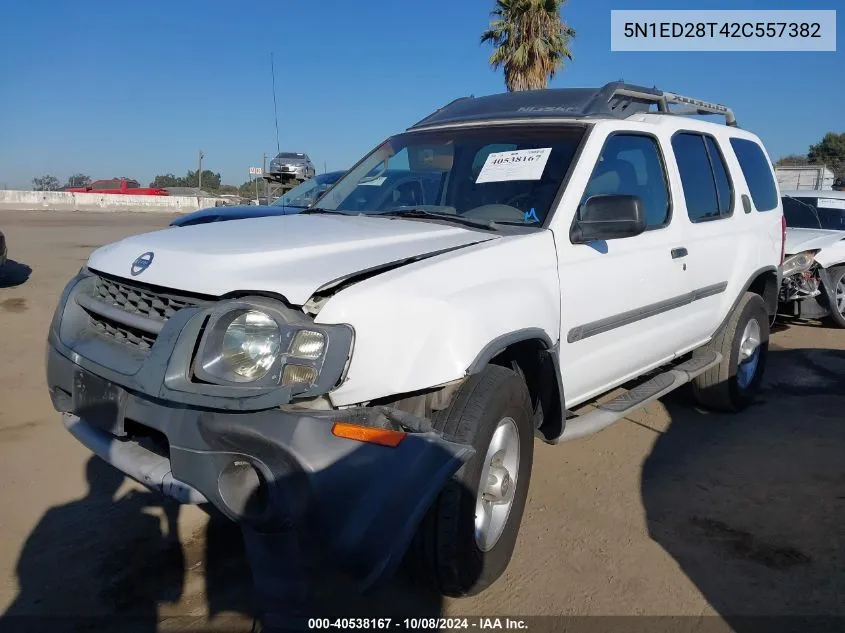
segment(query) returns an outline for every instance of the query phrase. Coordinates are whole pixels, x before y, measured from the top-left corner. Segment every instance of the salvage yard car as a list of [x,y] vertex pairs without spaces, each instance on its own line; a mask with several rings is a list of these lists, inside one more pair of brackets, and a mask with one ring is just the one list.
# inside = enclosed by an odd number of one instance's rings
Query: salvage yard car
[[316,176],[316,170],[311,160],[307,154],[299,152],[280,152],[271,160],[267,174],[286,179],[294,178],[300,181],[305,181]]
[[828,317],[835,325],[845,328],[845,191],[800,190],[782,192],[782,203],[787,226],[786,251],[787,257],[782,266],[783,283],[781,290],[779,313],[801,319],[818,319]]
[[169,226],[189,226],[214,222],[279,215],[288,215],[298,213],[310,206],[346,172],[338,171],[318,175],[295,187],[269,204],[261,205],[241,205],[226,207],[217,207],[202,209],[179,217],[171,222]]
[[[785,227],[772,164],[758,137],[738,127],[730,108],[653,89],[614,82],[601,88],[530,91],[458,99],[381,143],[350,170],[316,205],[296,215],[209,224],[130,237],[96,250],[61,295],[49,333],[47,380],[53,404],[74,437],[126,474],[185,503],[212,504],[242,527],[258,592],[272,591],[294,563],[281,543],[294,530],[317,542],[337,565],[369,587],[403,561],[445,595],[460,596],[481,592],[505,571],[514,549],[532,472],[534,438],[554,445],[593,434],[688,382],[701,405],[739,412],[755,399],[767,361],[770,319],[777,309]],[[680,115],[677,106],[724,117],[726,125]],[[408,185],[396,196],[377,196],[379,189],[400,176]]]

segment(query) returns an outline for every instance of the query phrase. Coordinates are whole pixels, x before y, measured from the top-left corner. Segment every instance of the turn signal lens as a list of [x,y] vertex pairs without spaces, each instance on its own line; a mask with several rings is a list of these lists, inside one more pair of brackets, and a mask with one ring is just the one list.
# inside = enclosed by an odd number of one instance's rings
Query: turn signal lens
[[317,381],[317,372],[313,367],[302,365],[289,364],[285,366],[282,379],[282,385],[310,385]]
[[291,343],[289,355],[300,358],[312,360],[318,359],[322,354],[324,349],[325,343],[324,335],[320,332],[308,330],[301,330],[296,333]]
[[404,432],[357,425],[344,422],[336,422],[332,428],[332,433],[337,437],[394,448],[405,438],[406,433]]

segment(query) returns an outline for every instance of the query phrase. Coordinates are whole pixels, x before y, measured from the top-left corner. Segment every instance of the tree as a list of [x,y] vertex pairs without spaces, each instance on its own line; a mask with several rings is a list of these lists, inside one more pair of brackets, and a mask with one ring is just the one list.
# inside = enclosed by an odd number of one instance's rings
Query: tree
[[184,179],[176,177],[174,174],[169,173],[164,175],[157,175],[149,186],[152,187],[162,188],[184,186]]
[[[247,181],[238,187],[238,194],[245,198],[255,199],[256,195],[256,186],[255,179],[251,181]],[[259,195],[263,190],[259,182]]]
[[56,191],[61,188],[59,180],[55,177],[51,175],[47,175],[35,178],[32,181],[34,191]]
[[801,166],[809,164],[809,160],[807,156],[798,154],[791,154],[781,158],[776,162],[776,166]]
[[66,188],[75,187],[84,187],[90,184],[92,181],[90,177],[81,173],[77,173],[69,177],[64,187]]
[[826,166],[839,176],[845,175],[845,133],[840,133],[828,132],[819,143],[810,146],[808,156],[810,162],[816,164],[822,164]]
[[573,60],[570,44],[575,35],[575,30],[563,21],[560,12],[566,0],[496,0],[496,8],[490,13],[494,18],[489,25],[489,29],[482,34],[481,43],[491,43],[495,48],[488,61],[494,69],[504,68],[505,83],[508,91],[517,91],[546,88],[549,80],[564,66],[564,60]]
[[[202,186],[203,190],[215,191],[220,188],[221,180],[221,175],[210,170],[202,170]],[[187,173],[184,186],[191,187],[199,187],[198,171],[194,170]]]

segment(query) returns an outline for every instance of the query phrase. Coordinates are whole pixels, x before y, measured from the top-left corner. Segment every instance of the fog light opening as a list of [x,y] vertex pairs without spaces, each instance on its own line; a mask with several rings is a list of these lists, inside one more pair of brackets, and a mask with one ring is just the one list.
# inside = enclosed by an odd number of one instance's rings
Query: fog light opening
[[239,517],[255,519],[264,514],[268,506],[269,500],[269,490],[267,482],[262,473],[249,461],[242,459],[236,459],[226,465],[220,473],[218,480],[218,489],[221,499],[228,510]]

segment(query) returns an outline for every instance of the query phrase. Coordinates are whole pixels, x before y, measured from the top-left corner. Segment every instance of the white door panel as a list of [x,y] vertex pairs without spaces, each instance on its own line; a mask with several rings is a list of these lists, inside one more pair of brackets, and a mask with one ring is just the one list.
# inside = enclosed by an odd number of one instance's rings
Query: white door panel
[[669,139],[627,131],[594,136],[583,157],[593,165],[588,175],[573,183],[561,202],[569,208],[580,209],[589,196],[599,194],[636,195],[643,203],[651,229],[637,236],[578,245],[570,243],[567,223],[555,228],[559,253],[561,289],[561,366],[567,404],[571,406],[617,385],[623,380],[677,354],[692,335],[688,324],[695,319],[684,257],[673,258],[672,251],[684,247],[683,223],[671,219],[671,202],[677,194],[670,195],[671,180],[663,167]]

